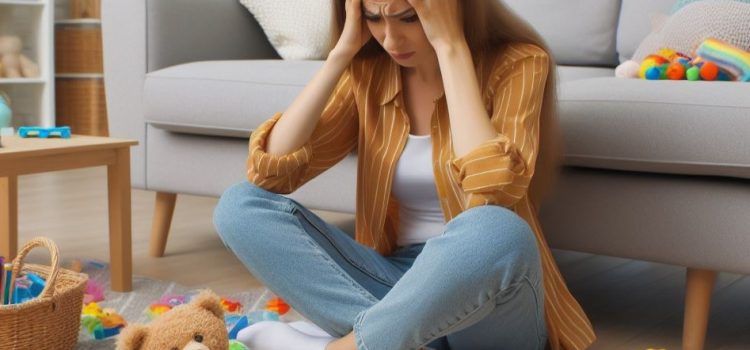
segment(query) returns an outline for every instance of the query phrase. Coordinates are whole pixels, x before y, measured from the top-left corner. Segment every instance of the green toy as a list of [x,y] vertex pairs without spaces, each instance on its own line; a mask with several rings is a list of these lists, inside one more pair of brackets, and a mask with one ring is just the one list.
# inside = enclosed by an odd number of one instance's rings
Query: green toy
[[236,340],[230,340],[229,345],[229,350],[249,350],[249,348],[242,343]]

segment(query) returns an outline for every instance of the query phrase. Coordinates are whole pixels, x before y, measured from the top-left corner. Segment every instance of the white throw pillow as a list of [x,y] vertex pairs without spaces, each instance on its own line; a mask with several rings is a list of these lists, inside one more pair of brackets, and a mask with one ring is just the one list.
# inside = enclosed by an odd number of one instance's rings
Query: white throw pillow
[[643,40],[634,54],[632,60],[640,62],[650,54],[656,53],[659,49],[667,47],[692,57],[700,44],[708,38],[716,38],[750,52],[750,4],[734,0],[716,0],[714,1],[701,1],[690,3],[682,8],[659,25]]
[[328,46],[331,36],[333,4],[332,0],[239,0],[240,3],[246,7],[259,23],[271,44],[283,59],[292,60],[318,60],[326,58]]

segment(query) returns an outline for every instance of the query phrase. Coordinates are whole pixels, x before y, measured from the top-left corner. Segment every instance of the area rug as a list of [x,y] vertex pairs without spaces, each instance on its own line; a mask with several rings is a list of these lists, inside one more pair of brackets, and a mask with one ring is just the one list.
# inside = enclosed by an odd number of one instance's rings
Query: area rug
[[[126,293],[113,292],[110,288],[110,272],[107,265],[101,262],[89,261],[84,264],[83,272],[88,274],[90,278],[100,283],[105,288],[105,300],[97,303],[104,308],[111,308],[124,317],[128,323],[148,323],[149,319],[145,311],[149,305],[159,300],[165,294],[189,294],[205,287],[187,287],[172,282],[159,280],[138,276],[133,276],[133,291]],[[243,292],[220,296],[233,300],[238,301],[243,305],[244,313],[264,309],[267,302],[275,296],[270,290],[261,287]],[[94,339],[83,329],[79,335],[78,350],[100,350],[115,349],[116,337],[100,340]],[[305,319],[293,309],[286,313],[281,316],[281,320],[287,322]]]

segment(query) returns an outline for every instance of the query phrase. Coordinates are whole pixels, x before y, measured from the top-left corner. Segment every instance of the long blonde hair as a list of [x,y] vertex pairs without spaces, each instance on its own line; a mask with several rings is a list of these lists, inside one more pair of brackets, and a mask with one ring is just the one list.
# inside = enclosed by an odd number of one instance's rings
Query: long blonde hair
[[[529,197],[538,210],[546,196],[555,186],[562,162],[563,148],[557,115],[556,66],[554,58],[545,41],[529,24],[499,0],[459,0],[463,19],[464,32],[468,45],[476,62],[487,59],[508,43],[528,43],[541,47],[549,54],[549,72],[546,82],[540,117],[539,150],[536,163],[535,172],[529,187]],[[341,35],[345,21],[345,0],[335,0],[334,7],[331,49],[335,44]],[[361,57],[386,54],[376,40],[371,39],[357,55]],[[490,64],[476,64],[478,81],[483,82],[489,74]]]

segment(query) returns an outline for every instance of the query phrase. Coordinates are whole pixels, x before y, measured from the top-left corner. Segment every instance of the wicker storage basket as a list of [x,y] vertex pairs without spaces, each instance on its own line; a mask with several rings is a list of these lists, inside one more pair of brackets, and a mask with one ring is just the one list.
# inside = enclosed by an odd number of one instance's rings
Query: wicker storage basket
[[[13,261],[13,265],[11,283],[20,272],[33,272],[46,280],[45,288],[39,297],[20,304],[0,305],[0,350],[18,349],[51,350],[60,350],[75,349],[77,342],[84,291],[88,277],[84,274],[74,272],[59,267],[58,252],[56,245],[51,240],[44,238],[35,238],[30,241]],[[51,267],[31,264],[24,264],[23,260],[30,250],[37,247],[44,247],[50,251],[51,259]]]
[[101,28],[99,25],[57,25],[55,31],[55,67],[56,73],[61,73],[65,74],[74,73],[103,73],[102,39]]
[[97,136],[108,136],[108,126],[104,85],[103,79],[99,78],[56,78],[56,124],[62,126],[70,126],[73,133],[77,134]]
[[70,17],[74,19],[85,18],[100,18],[100,0],[70,0]]

